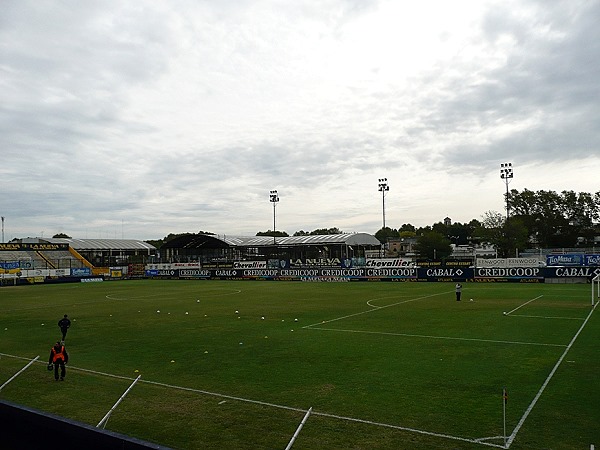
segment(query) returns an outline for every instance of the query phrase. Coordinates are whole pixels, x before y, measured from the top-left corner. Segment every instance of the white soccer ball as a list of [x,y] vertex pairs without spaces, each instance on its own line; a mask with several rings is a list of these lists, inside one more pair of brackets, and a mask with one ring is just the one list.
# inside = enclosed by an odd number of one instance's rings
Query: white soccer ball
[[185,314],[186,315],[188,315],[190,313],[186,311]]
[[264,320],[266,318],[263,316],[262,315],[261,320]]
[[296,317],[295,322],[298,322],[298,319]]
[[471,297],[470,301],[473,302],[473,299]]
[[237,310],[236,309],[235,314],[239,314],[239,311]]
[[503,312],[503,315],[507,315],[507,313],[505,312]]
[[155,311],[158,313],[160,313],[160,310]]

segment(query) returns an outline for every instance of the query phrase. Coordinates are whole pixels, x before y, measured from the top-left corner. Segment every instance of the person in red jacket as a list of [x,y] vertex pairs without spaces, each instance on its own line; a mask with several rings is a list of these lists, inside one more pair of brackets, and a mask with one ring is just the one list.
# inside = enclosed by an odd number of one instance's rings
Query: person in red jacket
[[60,376],[60,380],[63,381],[66,374],[66,368],[65,366],[68,362],[68,354],[66,350],[64,345],[58,340],[51,349],[50,353],[49,362],[48,361],[49,367],[52,363],[54,366],[54,372],[55,380],[58,381],[59,379],[59,366],[61,370]]

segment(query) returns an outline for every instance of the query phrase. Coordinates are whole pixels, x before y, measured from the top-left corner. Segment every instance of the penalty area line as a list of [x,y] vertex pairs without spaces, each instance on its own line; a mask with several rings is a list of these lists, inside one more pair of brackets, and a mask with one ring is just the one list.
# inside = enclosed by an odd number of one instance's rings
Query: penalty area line
[[401,333],[355,330],[328,328],[315,326],[311,326],[309,329],[313,330],[341,332],[363,334],[395,336],[429,339],[451,340],[466,341],[502,344],[525,345],[559,347],[566,347],[565,344],[537,343],[533,342],[511,341],[485,339],[442,336],[424,335]]
[[505,314],[508,315],[509,315],[515,311],[516,311],[522,307],[542,297],[543,297],[543,295],[539,295],[539,296],[532,299],[524,303],[510,311]]
[[513,314],[512,317],[521,317],[532,318],[553,319],[574,320],[582,321],[586,319],[585,318],[577,317],[571,317],[551,316],[527,315],[519,314]]
[[[424,435],[445,439],[478,444],[498,448],[505,448],[496,444],[484,442],[474,439],[427,431],[414,428],[378,422],[362,419],[315,411],[313,409],[310,415],[358,423]],[[306,409],[298,408],[234,396],[202,390],[142,379],[138,375],[139,383],[143,383],[171,389],[207,395],[223,399],[233,400],[252,404],[286,410],[306,414]],[[123,380],[134,381],[137,379],[130,377],[117,375],[83,368],[73,367],[69,368],[73,370]],[[29,360],[31,359],[8,354],[0,353],[0,355],[18,359]]]

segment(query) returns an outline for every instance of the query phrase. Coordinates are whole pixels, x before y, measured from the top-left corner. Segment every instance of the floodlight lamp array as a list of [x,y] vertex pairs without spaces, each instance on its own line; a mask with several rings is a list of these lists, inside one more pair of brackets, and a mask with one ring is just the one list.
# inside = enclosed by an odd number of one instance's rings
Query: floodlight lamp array
[[379,191],[389,191],[389,186],[387,183],[387,178],[380,178],[379,181]]
[[501,179],[509,179],[513,178],[513,172],[512,163],[501,163],[501,167],[500,172]]
[[278,192],[277,190],[271,190],[270,193],[270,202],[271,202],[275,203],[279,201]]

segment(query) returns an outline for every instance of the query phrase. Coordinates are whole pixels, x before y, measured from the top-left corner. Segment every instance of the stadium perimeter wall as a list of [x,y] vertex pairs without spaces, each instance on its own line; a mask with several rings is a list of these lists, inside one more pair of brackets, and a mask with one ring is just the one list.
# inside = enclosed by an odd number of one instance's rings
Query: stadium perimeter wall
[[573,283],[590,282],[594,276],[600,275],[600,264],[540,267],[531,266],[527,267],[473,267],[472,262],[462,261],[453,261],[446,263],[439,261],[422,262],[419,266],[400,265],[401,260],[373,260],[373,264],[365,266],[346,266],[338,260],[331,260],[329,266],[325,260],[313,265],[303,264],[290,264],[289,260],[273,264],[262,261],[243,261],[200,266],[196,263],[142,264],[107,268],[92,271],[88,268],[65,270],[61,272],[57,270],[20,270],[16,269],[0,271],[0,285],[12,285],[73,282],[90,282],[125,279],[151,279],[242,280],[296,281],[327,282],[346,281],[437,282],[516,282],[539,283]]
[[545,283],[590,282],[595,275],[600,274],[600,267],[574,267],[488,268],[453,267],[442,266],[433,268],[412,267],[392,268],[343,268],[335,267],[327,268],[253,269],[235,268],[211,269],[189,268],[146,270],[146,278],[189,279],[252,280],[305,281],[323,282],[336,281],[449,282],[518,282]]
[[0,428],[2,435],[0,446],[3,449],[38,449],[59,448],[63,450],[124,450],[169,449],[169,448],[90,426],[82,423],[39,411],[9,402],[0,399]]

